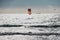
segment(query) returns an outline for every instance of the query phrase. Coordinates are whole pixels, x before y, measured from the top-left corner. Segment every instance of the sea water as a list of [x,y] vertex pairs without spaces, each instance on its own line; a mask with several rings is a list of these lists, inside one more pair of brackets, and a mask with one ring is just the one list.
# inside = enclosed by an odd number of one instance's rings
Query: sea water
[[59,22],[60,18],[59,14],[60,16],[60,14],[56,13],[57,14],[52,13],[54,14],[30,14],[32,15],[24,14],[0,14],[0,24],[16,24],[23,25],[21,24],[26,25],[24,24],[29,25],[31,24],[32,25],[46,25],[53,24],[55,20],[55,24],[60,24],[60,20]]
[[[59,25],[60,23],[59,19],[60,21],[60,15],[59,17],[60,14],[34,14],[30,15],[26,14],[0,14],[0,25],[8,24],[13,25],[24,25],[21,27],[0,27],[0,33],[11,32],[17,32],[26,33],[30,32],[35,33],[41,33],[41,32],[45,33],[46,32],[47,33],[52,32],[56,33],[60,33],[60,27],[56,28],[42,28],[38,27],[40,28],[36,27],[38,28],[34,27],[28,27],[31,25],[55,25],[55,24]],[[4,36],[0,36],[0,40],[60,40],[60,35],[48,35],[50,36],[44,35],[4,35],[6,36],[2,35]]]

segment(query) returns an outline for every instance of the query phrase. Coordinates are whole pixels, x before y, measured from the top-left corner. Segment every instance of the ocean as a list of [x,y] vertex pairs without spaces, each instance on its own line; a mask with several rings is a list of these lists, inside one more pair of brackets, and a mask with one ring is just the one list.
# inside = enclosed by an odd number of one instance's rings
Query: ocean
[[0,14],[0,40],[60,40],[60,14],[58,13],[47,13],[43,14],[45,13],[35,14],[30,14],[32,15],[24,14],[19,14],[21,13],[17,14],[12,13],[10,14],[6,14],[2,13],[4,14]]

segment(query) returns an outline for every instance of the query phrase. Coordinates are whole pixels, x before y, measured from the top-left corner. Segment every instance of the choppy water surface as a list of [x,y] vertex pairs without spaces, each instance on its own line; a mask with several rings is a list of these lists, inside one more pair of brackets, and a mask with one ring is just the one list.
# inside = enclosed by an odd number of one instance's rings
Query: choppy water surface
[[[32,14],[32,15],[27,15],[27,14],[0,14],[0,33],[30,33],[30,34],[33,34],[36,33],[36,34],[39,34],[39,33],[59,33],[60,34],[60,27],[59,26],[60,26],[60,14],[57,13],[57,14]],[[20,34],[19,35],[0,35],[0,40],[60,40],[60,35],[20,35]],[[50,25],[58,25],[58,26],[54,27]],[[46,26],[47,25],[47,27],[45,27],[43,25],[45,25]],[[40,26],[38,27],[39,24]],[[33,26],[33,25],[35,25]],[[42,25],[42,26],[41,25]],[[48,27],[49,26],[49,27]]]

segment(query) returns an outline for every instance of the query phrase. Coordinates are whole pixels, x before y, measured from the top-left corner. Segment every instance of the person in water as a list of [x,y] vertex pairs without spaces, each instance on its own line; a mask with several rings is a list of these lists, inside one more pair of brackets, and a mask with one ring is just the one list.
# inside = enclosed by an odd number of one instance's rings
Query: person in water
[[29,7],[28,12],[28,14],[31,15],[31,9]]
[[28,11],[28,18],[26,19],[30,19],[29,20],[34,18],[32,17],[31,13],[32,15],[31,10],[29,7],[27,11]]

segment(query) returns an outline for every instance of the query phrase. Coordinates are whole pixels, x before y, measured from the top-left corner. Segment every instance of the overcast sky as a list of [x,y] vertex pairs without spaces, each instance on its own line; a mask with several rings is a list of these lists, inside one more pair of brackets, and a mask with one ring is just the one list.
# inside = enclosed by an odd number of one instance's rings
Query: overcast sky
[[60,0],[0,0],[0,7],[6,7],[4,8],[11,7],[29,7],[27,6],[34,7],[46,7],[50,5],[58,7],[60,7]]

